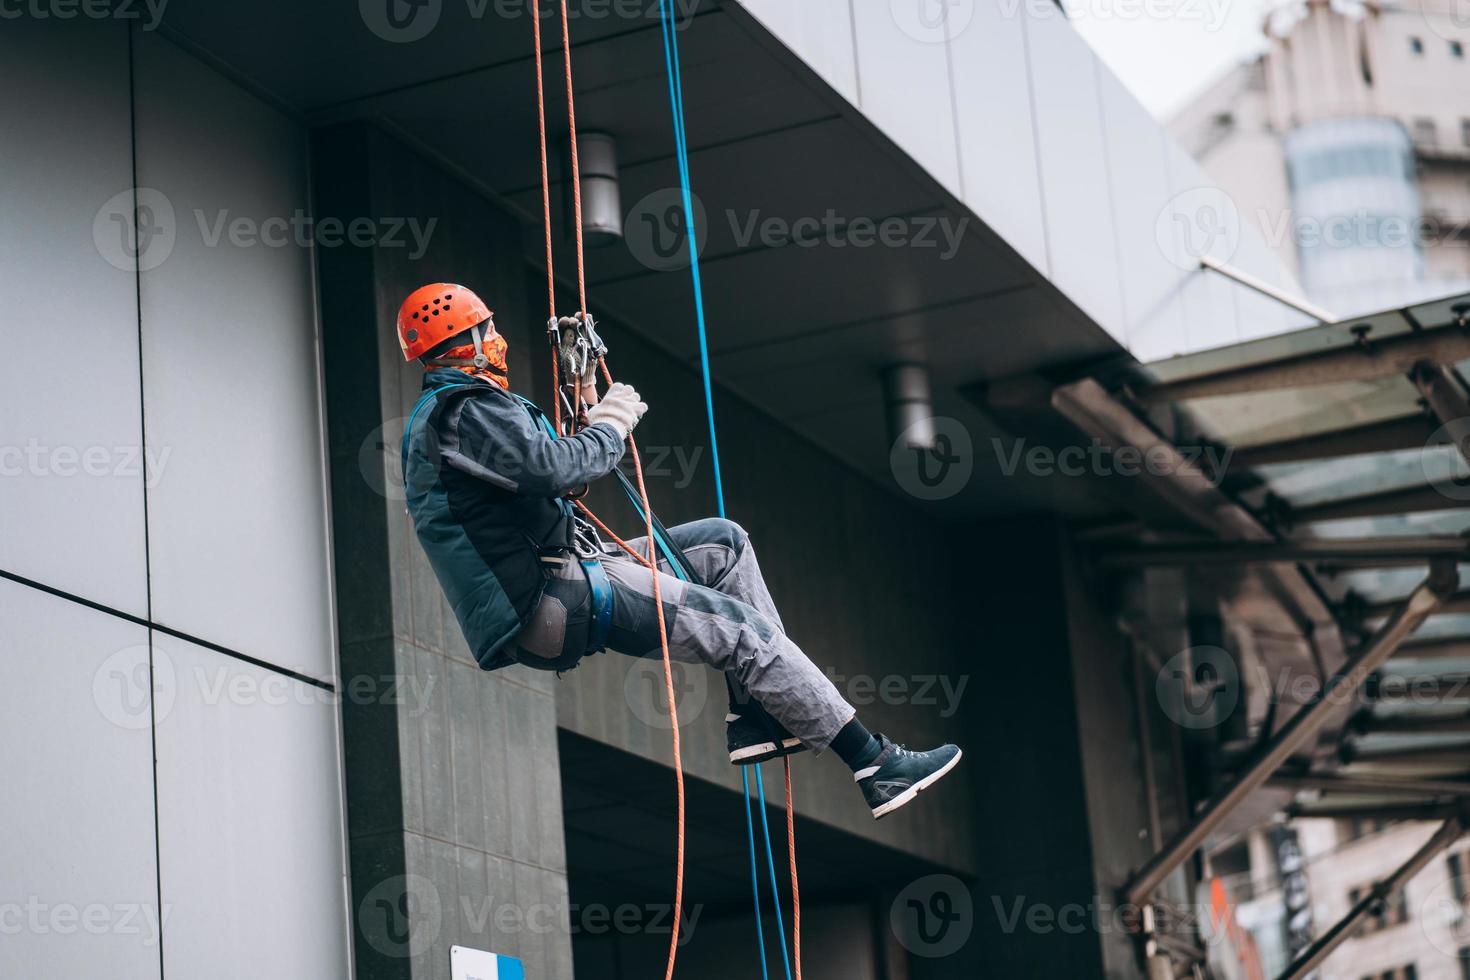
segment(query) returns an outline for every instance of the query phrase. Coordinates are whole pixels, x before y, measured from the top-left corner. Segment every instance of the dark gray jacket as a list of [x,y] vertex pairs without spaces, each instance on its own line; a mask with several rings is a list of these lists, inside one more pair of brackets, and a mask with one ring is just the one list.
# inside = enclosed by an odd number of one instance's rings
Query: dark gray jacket
[[615,429],[606,423],[589,426],[570,438],[557,438],[536,406],[494,384],[451,369],[434,369],[425,374],[424,393],[406,425],[403,443],[403,473],[408,505],[418,535],[470,647],[481,667],[494,670],[512,662],[501,649],[526,623],[539,602],[545,583],[541,552],[570,545],[571,508],[562,495],[613,471],[625,449]]

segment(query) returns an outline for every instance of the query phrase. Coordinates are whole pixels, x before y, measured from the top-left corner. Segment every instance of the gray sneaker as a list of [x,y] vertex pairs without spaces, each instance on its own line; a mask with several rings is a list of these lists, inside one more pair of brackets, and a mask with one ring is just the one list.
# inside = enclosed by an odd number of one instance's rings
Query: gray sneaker
[[871,765],[856,772],[854,777],[871,809],[875,819],[879,819],[906,805],[948,773],[962,759],[962,751],[951,743],[926,752],[913,752],[893,742],[883,735],[874,733],[881,746],[881,752]]

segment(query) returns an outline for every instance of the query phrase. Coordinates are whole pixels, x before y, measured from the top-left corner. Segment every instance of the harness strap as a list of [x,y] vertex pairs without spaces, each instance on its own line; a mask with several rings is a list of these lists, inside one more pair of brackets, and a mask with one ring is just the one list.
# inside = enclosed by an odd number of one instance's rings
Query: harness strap
[[600,560],[592,558],[581,561],[591,592],[593,617],[589,625],[588,644],[588,653],[596,653],[605,650],[613,619],[614,595],[608,575]]

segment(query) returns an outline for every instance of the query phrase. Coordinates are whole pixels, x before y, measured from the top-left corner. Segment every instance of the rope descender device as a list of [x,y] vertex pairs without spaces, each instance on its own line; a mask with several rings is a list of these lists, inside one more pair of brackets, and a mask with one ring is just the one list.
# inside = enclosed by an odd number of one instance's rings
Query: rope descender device
[[558,373],[563,382],[558,387],[558,396],[563,406],[574,419],[580,414],[580,386],[587,373],[607,355],[607,347],[596,330],[596,322],[590,314],[579,312],[573,316],[553,317],[548,319],[547,329],[548,339],[559,365]]

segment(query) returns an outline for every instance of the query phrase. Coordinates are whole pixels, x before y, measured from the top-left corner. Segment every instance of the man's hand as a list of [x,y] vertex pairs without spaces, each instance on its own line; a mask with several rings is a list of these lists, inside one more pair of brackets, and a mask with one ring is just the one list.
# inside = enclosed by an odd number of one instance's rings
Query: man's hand
[[634,388],[622,383],[613,383],[604,397],[587,411],[588,424],[606,423],[610,425],[618,432],[621,439],[626,439],[648,408]]
[[599,404],[599,398],[597,386],[597,376],[599,361],[589,356],[586,368],[580,380],[581,399],[588,407]]

